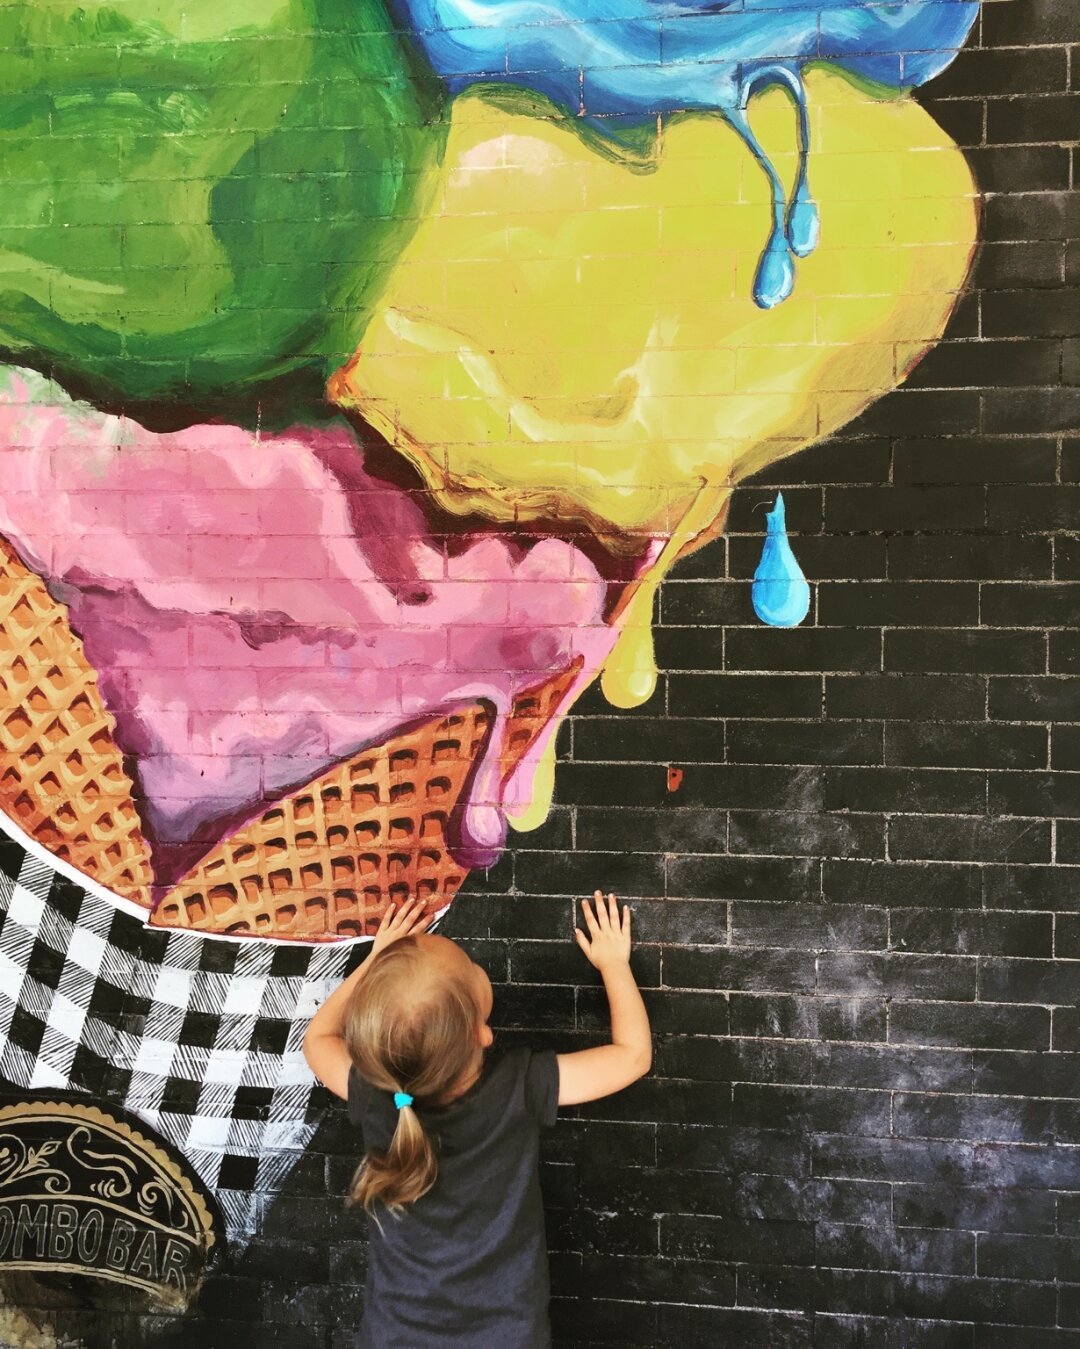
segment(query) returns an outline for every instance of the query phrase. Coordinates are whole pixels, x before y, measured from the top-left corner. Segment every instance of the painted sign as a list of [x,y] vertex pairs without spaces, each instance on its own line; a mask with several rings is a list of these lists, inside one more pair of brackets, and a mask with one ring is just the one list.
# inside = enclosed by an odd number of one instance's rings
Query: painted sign
[[192,1301],[220,1241],[213,1217],[213,1203],[189,1168],[162,1140],[152,1140],[143,1125],[138,1130],[111,1110],[83,1101],[40,1098],[0,1106],[0,1270],[77,1273],[136,1287],[151,1295],[157,1303],[183,1309]]

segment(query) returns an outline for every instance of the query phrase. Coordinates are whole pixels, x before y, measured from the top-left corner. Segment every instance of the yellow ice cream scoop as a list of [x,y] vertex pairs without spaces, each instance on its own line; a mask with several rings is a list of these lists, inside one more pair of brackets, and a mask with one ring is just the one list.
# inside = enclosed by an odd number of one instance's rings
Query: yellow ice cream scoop
[[[396,264],[354,359],[329,381],[331,400],[358,412],[416,465],[444,509],[502,520],[571,520],[588,526],[616,552],[639,552],[643,535],[680,535],[679,548],[707,535],[734,481],[825,436],[901,380],[942,331],[966,276],[976,230],[976,193],[964,157],[924,109],[907,97],[882,102],[839,73],[818,68],[805,75],[813,144],[809,182],[823,219],[820,246],[799,265],[792,297],[768,310],[754,304],[752,284],[771,207],[768,183],[745,143],[719,115],[682,115],[667,120],[637,155],[595,139],[552,106],[487,87],[457,98],[434,206]],[[796,126],[786,95],[774,89],[751,103],[750,121],[766,152],[791,183],[798,165]]]

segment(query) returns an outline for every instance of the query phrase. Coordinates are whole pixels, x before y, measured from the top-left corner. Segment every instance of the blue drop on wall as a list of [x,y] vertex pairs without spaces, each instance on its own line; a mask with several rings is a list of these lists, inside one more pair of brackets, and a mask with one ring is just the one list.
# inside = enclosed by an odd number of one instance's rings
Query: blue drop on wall
[[807,615],[810,605],[810,588],[792,550],[787,534],[783,496],[778,493],[774,507],[767,515],[767,531],[760,561],[754,575],[752,587],[752,602],[756,614],[761,621],[772,626],[787,627],[798,625]]

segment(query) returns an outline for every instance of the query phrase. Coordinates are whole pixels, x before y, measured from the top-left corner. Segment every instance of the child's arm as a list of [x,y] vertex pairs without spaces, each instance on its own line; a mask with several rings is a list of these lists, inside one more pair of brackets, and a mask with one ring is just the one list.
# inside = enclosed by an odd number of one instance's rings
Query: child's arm
[[303,1055],[315,1076],[332,1094],[347,1100],[349,1074],[352,1064],[343,1039],[345,1012],[353,991],[366,974],[372,958],[388,945],[405,936],[420,934],[432,920],[424,914],[418,900],[412,899],[398,910],[391,904],[385,912],[367,958],[334,990],[313,1016],[303,1041]]
[[648,1072],[652,1062],[652,1039],[648,1015],[629,965],[631,945],[630,909],[624,906],[621,915],[614,894],[609,894],[606,908],[600,891],[594,894],[595,916],[588,900],[581,901],[589,937],[575,928],[576,940],[590,962],[600,971],[608,998],[611,1022],[611,1044],[558,1056],[559,1080],[558,1105],[573,1105],[599,1099],[624,1088]]

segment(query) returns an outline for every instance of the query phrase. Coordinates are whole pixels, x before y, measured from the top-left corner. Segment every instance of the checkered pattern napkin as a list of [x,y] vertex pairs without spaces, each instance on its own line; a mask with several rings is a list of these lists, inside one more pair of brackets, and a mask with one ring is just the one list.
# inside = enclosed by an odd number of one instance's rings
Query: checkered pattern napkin
[[275,1194],[313,1135],[321,1110],[313,1101],[315,1082],[302,1056],[301,1041],[311,1014],[344,974],[352,946],[303,946],[263,941],[229,941],[147,928],[140,917],[78,887],[0,832],[0,1084],[31,1090],[73,1089],[126,1106],[183,1153],[220,1202],[232,1251],[239,1253],[256,1232],[260,1199]]

